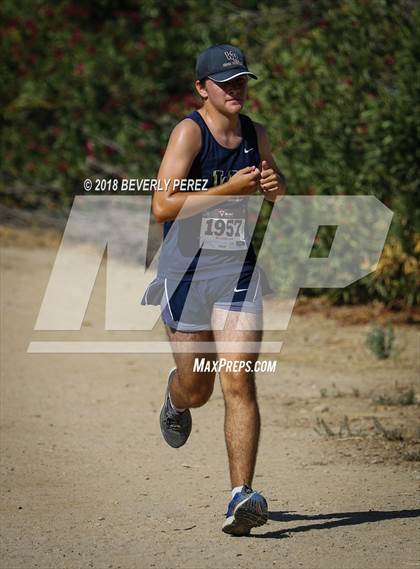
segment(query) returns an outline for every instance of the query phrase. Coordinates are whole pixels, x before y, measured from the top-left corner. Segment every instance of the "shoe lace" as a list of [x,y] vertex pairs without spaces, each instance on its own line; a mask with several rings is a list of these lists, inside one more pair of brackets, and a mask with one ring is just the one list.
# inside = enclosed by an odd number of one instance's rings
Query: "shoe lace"
[[168,428],[175,431],[179,431],[183,428],[182,427],[178,420],[175,418],[171,416],[167,416],[166,419],[166,423]]

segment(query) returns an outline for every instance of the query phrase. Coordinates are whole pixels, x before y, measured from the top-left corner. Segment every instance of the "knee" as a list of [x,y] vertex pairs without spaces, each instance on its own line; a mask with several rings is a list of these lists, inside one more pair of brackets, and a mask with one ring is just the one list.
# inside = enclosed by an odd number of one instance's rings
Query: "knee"
[[188,378],[180,378],[180,383],[186,386],[184,393],[185,396],[188,400],[188,408],[195,408],[203,406],[210,398],[213,392],[215,375],[214,373],[195,373],[194,376],[193,381],[183,382],[183,380]]
[[256,390],[255,379],[252,374],[228,373],[223,379],[223,390],[224,398],[226,403],[242,401],[256,401]]

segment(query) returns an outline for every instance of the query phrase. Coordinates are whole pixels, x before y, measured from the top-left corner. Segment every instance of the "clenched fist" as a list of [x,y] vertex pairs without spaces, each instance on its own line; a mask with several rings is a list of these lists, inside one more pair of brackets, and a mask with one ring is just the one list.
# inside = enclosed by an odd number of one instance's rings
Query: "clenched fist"
[[258,184],[260,180],[261,174],[260,170],[255,166],[250,166],[242,169],[235,173],[229,180],[229,192],[233,195],[246,195],[254,193],[258,188]]
[[261,166],[260,188],[263,193],[265,198],[271,201],[276,197],[284,193],[284,179],[282,175],[270,168],[268,162],[265,160],[263,160]]

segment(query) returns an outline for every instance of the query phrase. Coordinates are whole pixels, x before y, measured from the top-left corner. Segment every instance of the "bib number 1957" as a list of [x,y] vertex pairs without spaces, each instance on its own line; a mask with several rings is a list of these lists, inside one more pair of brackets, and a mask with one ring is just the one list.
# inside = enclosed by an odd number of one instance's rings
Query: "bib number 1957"
[[203,249],[213,249],[236,250],[246,248],[246,243],[244,237],[244,233],[245,219],[206,218],[202,219],[201,234],[201,238]]

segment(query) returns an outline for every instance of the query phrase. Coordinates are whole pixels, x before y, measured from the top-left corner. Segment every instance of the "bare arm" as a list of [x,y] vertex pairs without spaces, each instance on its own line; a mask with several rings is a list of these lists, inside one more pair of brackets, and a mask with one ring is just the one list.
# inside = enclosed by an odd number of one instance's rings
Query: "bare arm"
[[258,123],[253,123],[256,129],[258,141],[258,146],[261,159],[261,176],[260,187],[265,199],[269,201],[274,202],[277,197],[283,195],[285,192],[286,186],[284,174],[282,174],[273,157],[271,151],[270,143],[265,128]]
[[168,181],[168,191],[155,192],[153,196],[152,209],[157,221],[161,222],[175,219],[182,210],[181,217],[188,217],[226,200],[230,195],[246,195],[257,191],[260,174],[259,168],[251,167],[245,168],[237,172],[228,182],[211,188],[204,192],[179,192],[174,187],[174,180],[186,178],[194,160],[201,148],[201,132],[199,127],[193,120],[187,119],[180,122],[172,132],[158,174],[158,179],[162,181],[163,188]]

